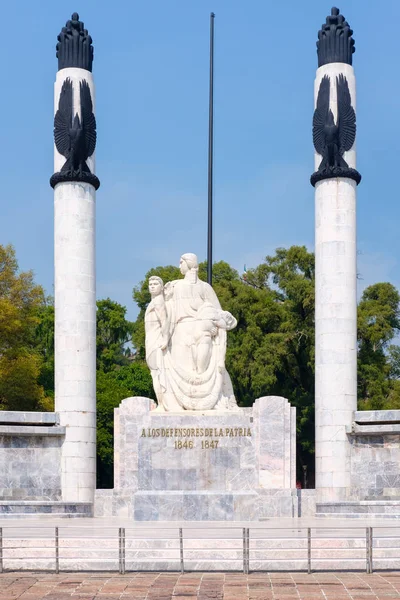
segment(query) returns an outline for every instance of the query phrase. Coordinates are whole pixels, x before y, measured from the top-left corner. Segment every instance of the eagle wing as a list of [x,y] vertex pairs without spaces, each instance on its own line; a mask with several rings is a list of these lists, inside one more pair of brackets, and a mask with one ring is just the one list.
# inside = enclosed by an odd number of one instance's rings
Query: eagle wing
[[326,146],[325,139],[325,132],[324,130],[329,110],[330,96],[330,79],[326,74],[321,81],[318,94],[316,107],[313,118],[313,141],[315,149],[318,154],[323,155]]
[[70,130],[72,123],[73,93],[73,87],[70,79],[66,78],[62,86],[59,101],[59,106],[54,118],[54,138],[56,147],[58,152],[67,158],[68,158],[70,150]]
[[96,120],[93,111],[93,107],[90,88],[86,80],[82,80],[80,83],[81,118],[82,126],[85,138],[87,155],[85,159],[89,157],[94,153],[96,144]]
[[341,156],[345,151],[349,151],[354,144],[356,135],[356,117],[354,109],[351,104],[351,98],[347,79],[342,73],[336,78],[337,88],[338,123],[339,132],[340,152]]

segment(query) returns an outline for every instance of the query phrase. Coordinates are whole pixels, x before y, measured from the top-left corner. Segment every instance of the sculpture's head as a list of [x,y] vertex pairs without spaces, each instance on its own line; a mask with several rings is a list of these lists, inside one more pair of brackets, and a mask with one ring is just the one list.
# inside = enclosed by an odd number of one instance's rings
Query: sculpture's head
[[152,298],[162,294],[164,287],[163,281],[160,277],[156,276],[152,276],[149,278],[149,282],[148,284],[150,293]]
[[186,253],[181,256],[180,261],[180,270],[183,275],[185,275],[189,270],[193,270],[198,271],[198,260],[196,255],[192,253]]

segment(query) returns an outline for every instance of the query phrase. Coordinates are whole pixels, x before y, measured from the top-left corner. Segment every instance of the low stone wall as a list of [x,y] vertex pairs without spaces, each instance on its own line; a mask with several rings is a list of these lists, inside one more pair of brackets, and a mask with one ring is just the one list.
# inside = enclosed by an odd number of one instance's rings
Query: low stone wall
[[298,514],[299,517],[314,517],[316,513],[316,505],[317,495],[315,489],[298,489],[297,492]]
[[59,427],[56,413],[38,413],[1,411],[0,416],[0,502],[25,500],[36,501],[61,500],[61,447],[65,433],[65,428]]
[[357,411],[354,415],[354,421],[349,436],[351,447],[351,473],[352,483],[351,496],[355,499],[361,500],[400,499],[400,409],[391,411]]

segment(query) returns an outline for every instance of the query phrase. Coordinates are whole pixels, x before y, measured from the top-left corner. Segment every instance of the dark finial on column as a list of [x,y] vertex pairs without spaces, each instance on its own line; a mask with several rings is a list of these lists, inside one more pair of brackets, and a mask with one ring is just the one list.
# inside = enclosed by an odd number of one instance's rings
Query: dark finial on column
[[70,67],[75,67],[85,69],[92,72],[93,52],[92,38],[84,27],[84,23],[79,20],[79,14],[74,12],[71,18],[62,29],[58,37],[58,42],[56,48],[56,55],[58,59],[58,70]]
[[355,43],[352,36],[353,32],[348,23],[338,8],[334,7],[331,10],[331,15],[326,18],[326,23],[322,25],[318,35],[317,47],[318,61],[318,68],[329,63],[339,62],[352,65],[352,56],[355,51]]

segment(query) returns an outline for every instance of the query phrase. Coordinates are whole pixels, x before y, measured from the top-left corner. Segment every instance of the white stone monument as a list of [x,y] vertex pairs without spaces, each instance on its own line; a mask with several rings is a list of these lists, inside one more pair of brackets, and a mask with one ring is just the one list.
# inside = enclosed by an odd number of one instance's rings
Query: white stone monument
[[198,261],[196,255],[188,253],[183,255],[180,260],[180,269],[184,279],[167,283],[164,289],[162,280],[158,277],[150,277],[149,288],[152,298],[145,315],[146,349],[146,360],[151,371],[158,404],[157,411],[208,410],[237,410],[231,382],[225,367],[226,341],[227,331],[234,328],[238,322],[229,312],[222,310],[216,294],[210,285],[198,278]]
[[355,123],[356,92],[352,56],[355,49],[351,29],[337,8],[333,8],[318,36],[318,67],[315,83],[315,108],[313,126],[316,171],[310,179],[315,188],[315,212],[316,298],[315,321],[316,331],[315,384],[316,464],[316,487],[319,500],[338,500],[347,497],[351,486],[350,471],[350,446],[345,428],[351,426],[354,412],[357,408],[357,311],[356,286],[356,189],[361,177],[356,170]]
[[181,279],[164,284],[160,278],[154,276],[149,279],[150,302],[145,313],[146,359],[151,372],[158,405],[148,398],[126,398],[115,411],[114,426],[114,490],[96,490],[96,516],[125,516],[140,521],[198,520],[203,521],[222,520],[227,521],[254,520],[274,516],[297,516],[297,497],[295,488],[296,426],[296,411],[285,398],[272,396],[257,399],[251,408],[238,408],[225,365],[227,332],[237,326],[236,319],[228,312],[223,310],[212,287],[198,278],[198,263],[196,255],[187,252],[180,259]]
[[94,173],[95,165],[96,125],[94,114],[94,101],[95,93],[92,72],[93,51],[92,40],[76,12],[59,34],[57,47],[58,69],[55,85],[54,156],[54,174],[49,181],[54,189],[55,249],[55,409],[60,418],[60,424],[66,428],[65,440],[62,446],[61,467],[62,500],[72,502],[93,502],[96,483],[96,294],[95,271],[95,197],[99,182]]

